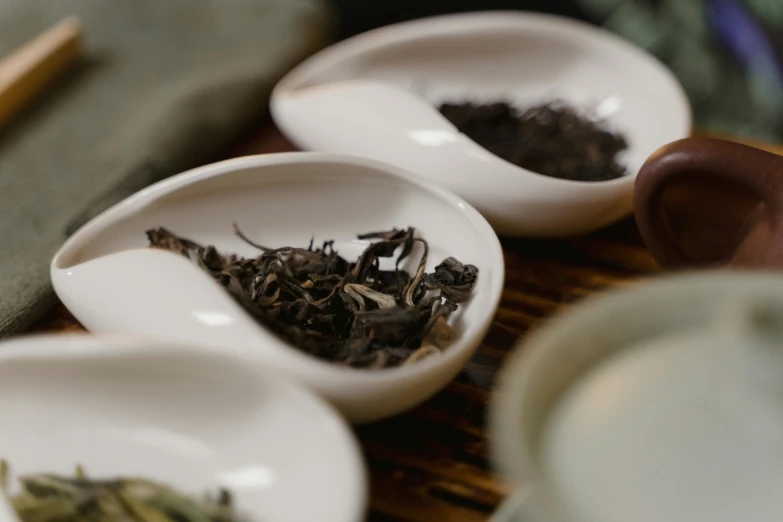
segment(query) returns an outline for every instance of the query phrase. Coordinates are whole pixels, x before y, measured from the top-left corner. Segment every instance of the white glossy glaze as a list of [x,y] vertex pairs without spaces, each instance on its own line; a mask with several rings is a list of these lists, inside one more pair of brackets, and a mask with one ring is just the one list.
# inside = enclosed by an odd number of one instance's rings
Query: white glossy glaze
[[69,334],[26,338],[0,343],[0,454],[11,463],[11,487],[17,488],[16,475],[53,472],[71,475],[78,463],[93,477],[139,476],[171,485],[184,493],[199,495],[220,486],[231,489],[239,510],[255,520],[357,522],[364,519],[367,492],[366,475],[358,445],[348,427],[331,407],[304,389],[264,371],[255,361],[223,356],[212,351],[129,338]]
[[[483,217],[461,199],[400,170],[368,160],[317,153],[286,153],[236,159],[202,167],[166,180],[137,193],[91,221],[69,239],[52,260],[51,275],[55,290],[70,311],[91,331],[136,333],[154,338],[207,346],[226,352],[258,357],[266,366],[315,390],[338,407],[351,421],[360,422],[382,418],[410,408],[438,391],[459,372],[481,341],[496,310],[504,279],[503,255],[497,237]],[[334,238],[341,254],[354,260],[366,244],[354,239],[359,233],[413,225],[431,245],[428,271],[449,254],[480,269],[473,300],[453,316],[460,338],[441,355],[413,365],[376,372],[338,367],[304,354],[275,337],[249,317],[212,279],[181,256],[147,248],[146,230],[160,225],[202,244],[214,244],[219,250],[254,256],[257,251],[232,234],[235,221],[247,235],[268,246],[302,245]]]
[[[272,94],[271,109],[276,123],[293,142],[308,150],[356,154],[401,166],[458,194],[480,210],[501,235],[567,235],[595,230],[630,213],[633,180],[644,160],[663,144],[689,135],[691,123],[689,103],[675,78],[657,60],[607,32],[572,20],[542,14],[493,12],[442,16],[380,28],[339,43],[306,60],[281,80]],[[435,110],[434,103],[465,98],[489,100],[503,97],[523,105],[557,97],[604,115],[611,127],[628,135],[630,147],[623,159],[631,174],[624,178],[605,182],[573,182],[537,175],[497,158],[463,135]]]
[[0,491],[0,522],[20,522],[18,517],[13,507],[3,491]]
[[778,275],[738,271],[710,271],[662,277],[653,282],[596,296],[557,317],[517,347],[504,368],[490,408],[490,435],[493,464],[511,484],[528,487],[496,520],[533,520],[544,522],[580,522],[632,520],[643,522],[693,521],[780,520],[783,515],[783,499],[778,493],[783,485],[783,281]]

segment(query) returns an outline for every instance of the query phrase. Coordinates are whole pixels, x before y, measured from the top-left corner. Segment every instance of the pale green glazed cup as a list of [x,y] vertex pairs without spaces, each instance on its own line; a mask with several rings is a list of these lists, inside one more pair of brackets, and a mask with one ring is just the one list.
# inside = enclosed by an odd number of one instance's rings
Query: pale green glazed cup
[[[518,343],[501,372],[498,387],[491,400],[489,415],[490,454],[494,469],[516,492],[509,497],[491,519],[496,522],[579,522],[578,515],[567,518],[553,498],[557,494],[546,487],[540,462],[539,443],[549,415],[567,390],[596,365],[614,355],[664,334],[675,335],[686,330],[703,331],[705,336],[721,335],[727,328],[771,329],[776,341],[783,339],[783,276],[772,273],[719,270],[659,276],[630,287],[608,291],[584,301],[547,322],[543,327]],[[783,368],[783,340],[772,358],[753,363],[779,371]],[[776,391],[783,398],[783,384]],[[753,341],[742,345],[752,347]],[[782,373],[777,382],[783,383]]]

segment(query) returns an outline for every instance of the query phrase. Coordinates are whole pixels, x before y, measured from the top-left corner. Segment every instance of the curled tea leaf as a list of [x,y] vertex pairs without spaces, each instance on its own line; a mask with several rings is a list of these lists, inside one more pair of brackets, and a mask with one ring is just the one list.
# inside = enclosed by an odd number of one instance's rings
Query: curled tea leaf
[[478,272],[477,266],[463,264],[451,257],[449,257],[436,267],[434,273],[425,275],[424,280],[427,289],[439,289],[446,300],[452,303],[461,303],[469,301]]
[[[326,241],[317,249],[312,239],[307,248],[287,247],[270,248],[250,238],[234,224],[234,234],[262,253],[253,259],[219,253],[214,246],[202,246],[189,239],[181,238],[162,228],[147,231],[151,248],[165,249],[193,260],[194,264],[212,275],[254,319],[280,337],[308,354],[338,363],[358,368],[379,369],[402,364],[425,344],[444,349],[457,338],[447,320],[456,307],[470,298],[478,273],[476,266],[463,264],[454,258],[447,258],[430,274],[425,273],[430,251],[428,242],[416,236],[413,227],[361,234],[357,237],[369,243],[355,262],[350,262],[339,256],[332,241]],[[399,268],[402,261],[412,256],[417,242],[423,246],[423,252],[412,275]],[[395,257],[393,270],[381,270],[381,259]]]
[[343,290],[356,301],[359,307],[359,311],[365,311],[366,307],[363,297],[369,299],[376,303],[381,308],[392,308],[396,306],[396,302],[394,297],[371,289],[363,285],[355,284],[347,284],[343,286]]
[[[72,478],[49,474],[27,475],[19,479],[23,490],[10,499],[11,504],[22,522],[239,522],[232,504],[230,494],[222,490],[216,502],[207,496],[201,501],[178,493],[170,487],[147,480],[119,478],[104,480],[90,480],[81,468],[77,467],[76,476]],[[7,466],[0,460],[0,472],[8,472]]]
[[70,499],[66,498],[50,497],[51,498],[30,499],[26,498],[17,500],[12,498],[11,503],[21,521],[24,522],[64,522],[77,519],[80,513],[79,506]]
[[[452,344],[456,340],[457,335],[453,327],[449,325],[446,319],[447,314],[443,313],[439,313],[430,319],[424,329],[427,332],[422,341],[422,344],[431,344],[438,348],[443,349]],[[439,308],[439,312],[443,311],[446,306]]]

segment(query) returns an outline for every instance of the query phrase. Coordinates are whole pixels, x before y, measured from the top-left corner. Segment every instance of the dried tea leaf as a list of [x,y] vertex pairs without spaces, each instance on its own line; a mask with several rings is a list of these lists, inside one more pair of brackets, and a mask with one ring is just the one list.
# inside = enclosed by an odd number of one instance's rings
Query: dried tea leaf
[[125,505],[118,496],[116,492],[109,488],[102,488],[99,492],[95,494],[94,502],[97,507],[98,512],[100,513],[99,518],[102,520],[121,522],[136,522],[131,512],[127,510]]
[[455,303],[462,303],[469,300],[477,277],[478,271],[477,267],[470,265],[465,265],[453,258],[449,257],[436,267],[435,272],[424,276],[425,285],[427,289],[439,289],[448,302]]
[[381,308],[392,308],[396,306],[396,301],[393,296],[381,293],[362,285],[352,283],[343,286],[343,290],[357,302],[359,307],[359,311],[365,311],[366,307],[363,297],[370,299],[374,302]]
[[[28,475],[20,479],[23,492],[9,499],[22,522],[238,522],[228,492],[222,490],[217,501],[199,501],[180,494],[166,486],[142,479],[89,480],[80,465],[74,478],[45,474]],[[4,468],[7,474],[7,464]]]
[[[165,249],[192,259],[195,265],[210,273],[249,314],[269,330],[306,353],[337,363],[359,368],[376,369],[400,365],[419,350],[426,336],[428,345],[444,349],[457,338],[446,321],[456,307],[470,298],[478,273],[476,266],[463,264],[454,258],[447,258],[429,275],[426,270],[430,249],[426,240],[416,237],[413,227],[361,234],[357,237],[370,243],[353,264],[339,256],[332,241],[325,241],[320,248],[315,248],[313,239],[307,249],[288,246],[272,248],[260,244],[247,236],[234,224],[234,231],[239,237],[262,253],[253,259],[219,253],[213,246],[202,246],[189,239],[180,238],[162,227],[147,232],[151,247]],[[401,262],[412,255],[416,242],[422,243],[423,251],[413,275],[399,268]],[[393,270],[380,270],[380,259],[396,256]],[[416,356],[417,361],[430,350]]]
[[212,522],[209,517],[195,502],[188,498],[172,492],[162,491],[149,500],[150,505],[154,506],[158,510],[168,515],[171,519],[184,522]]
[[422,340],[422,345],[431,345],[440,349],[444,349],[453,343],[457,337],[456,331],[448,323],[446,319],[443,315],[436,316],[429,326],[429,330]]
[[23,491],[27,492],[36,497],[65,497],[76,498],[79,496],[81,489],[77,483],[72,479],[67,479],[53,475],[41,474],[39,475],[33,475],[23,476],[19,478]]
[[119,499],[130,514],[139,522],[171,522],[171,519],[162,511],[122,490],[117,493]]
[[627,148],[627,141],[622,134],[610,132],[602,128],[600,123],[585,115],[580,114],[575,108],[559,101],[553,101],[519,111],[507,102],[481,104],[469,103],[445,103],[439,106],[440,112],[461,132],[493,154],[523,168],[543,175],[565,179],[584,181],[604,181],[621,177],[628,172],[618,161],[618,155]]
[[424,247],[424,251],[415,275],[413,277],[409,282],[404,291],[403,301],[405,306],[409,307],[413,307],[417,304],[414,301],[422,279],[428,258],[429,252],[429,247],[427,243],[423,241]]
[[465,265],[452,257],[448,257],[440,264],[435,267],[434,278],[446,285],[463,285],[467,284],[472,285],[477,280],[478,270],[474,265]]
[[51,497],[51,498],[30,499],[26,498],[18,500],[12,498],[11,503],[21,521],[24,522],[63,522],[76,519],[80,515],[80,510],[78,505],[70,499],[66,498]]

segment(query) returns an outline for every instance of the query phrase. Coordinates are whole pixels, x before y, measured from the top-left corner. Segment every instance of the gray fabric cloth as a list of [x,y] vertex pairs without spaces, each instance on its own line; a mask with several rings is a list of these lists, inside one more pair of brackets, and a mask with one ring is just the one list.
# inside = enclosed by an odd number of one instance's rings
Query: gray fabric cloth
[[37,320],[53,303],[48,266],[52,256],[70,232],[90,217],[156,180],[213,160],[232,141],[266,113],[269,92],[278,79],[296,63],[332,40],[334,20],[326,4],[311,0],[0,0],[0,57],[8,53],[69,14],[79,15],[85,27],[85,54],[78,67],[0,132],[0,337],[19,332]]

